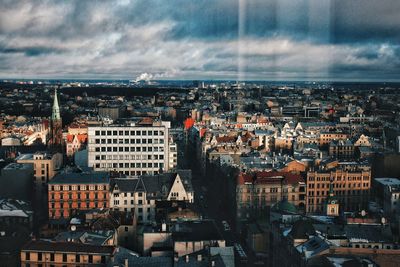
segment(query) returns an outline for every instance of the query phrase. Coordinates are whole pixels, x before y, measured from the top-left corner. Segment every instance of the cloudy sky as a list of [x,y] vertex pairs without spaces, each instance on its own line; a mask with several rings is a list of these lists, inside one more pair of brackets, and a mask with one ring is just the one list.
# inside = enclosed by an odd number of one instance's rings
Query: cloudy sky
[[236,79],[259,80],[365,80],[387,81],[400,80],[400,0],[190,0],[115,0],[105,1],[80,0],[72,1],[0,0],[0,78],[81,78],[134,79],[145,72],[157,79]]

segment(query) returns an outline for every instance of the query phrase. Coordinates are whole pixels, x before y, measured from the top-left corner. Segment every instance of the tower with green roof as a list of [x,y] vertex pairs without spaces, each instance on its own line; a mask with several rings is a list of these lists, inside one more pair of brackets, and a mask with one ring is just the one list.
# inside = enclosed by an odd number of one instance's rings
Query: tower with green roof
[[329,216],[339,216],[339,203],[334,193],[333,186],[333,181],[331,181],[330,185],[329,194],[326,200],[326,215]]
[[53,147],[58,147],[62,145],[62,121],[60,112],[60,108],[57,93],[57,89],[56,87],[54,94],[54,98],[53,102],[51,118],[50,123],[50,132],[51,136],[50,137],[50,145]]

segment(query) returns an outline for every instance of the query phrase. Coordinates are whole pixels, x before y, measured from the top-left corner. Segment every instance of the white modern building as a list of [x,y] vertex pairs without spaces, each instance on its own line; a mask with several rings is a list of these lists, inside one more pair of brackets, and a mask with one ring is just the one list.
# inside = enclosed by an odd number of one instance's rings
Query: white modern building
[[96,171],[116,171],[126,175],[134,176],[148,174],[156,174],[161,171],[168,171],[175,168],[177,163],[177,148],[169,134],[170,122],[160,121],[153,121],[150,119],[144,119],[133,122],[130,122],[123,125],[88,126],[88,166],[93,168]]

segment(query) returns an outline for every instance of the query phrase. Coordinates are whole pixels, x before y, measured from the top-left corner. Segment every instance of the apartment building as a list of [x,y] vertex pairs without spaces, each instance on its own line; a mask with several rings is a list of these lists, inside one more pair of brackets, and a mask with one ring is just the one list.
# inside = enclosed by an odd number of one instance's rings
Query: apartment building
[[319,144],[320,146],[324,146],[329,145],[329,143],[335,140],[346,140],[349,138],[349,134],[343,132],[335,131],[321,131],[319,137]]
[[139,222],[148,222],[155,219],[156,201],[166,200],[169,201],[178,200],[193,203],[194,199],[194,192],[191,180],[191,170],[178,170],[177,172],[169,173],[165,173],[154,175],[148,175],[131,178],[119,178],[113,179],[111,186],[110,207],[114,210],[116,210],[134,213]]
[[330,142],[329,147],[329,155],[334,157],[337,158],[345,159],[349,159],[354,157],[354,144],[349,140],[335,140]]
[[116,248],[113,246],[109,246],[89,245],[72,242],[56,242],[40,240],[33,240],[24,245],[21,250],[20,256],[21,262],[21,266],[69,266],[73,267],[82,266],[107,266],[107,264],[115,252]]
[[150,119],[142,119],[134,122],[118,125],[88,126],[88,166],[93,168],[96,171],[116,171],[126,175],[135,176],[133,175],[156,174],[161,170],[168,171],[176,167],[177,161],[177,152],[176,145],[169,136],[170,122],[160,121],[154,121]]
[[109,187],[110,179],[108,173],[104,172],[94,172],[92,173],[61,173],[56,175],[48,184],[48,200],[49,218],[55,219],[62,218],[68,218],[73,211],[94,209],[99,208],[109,208]]
[[267,207],[270,207],[282,200],[286,200],[301,210],[304,210],[305,204],[306,190],[304,180],[301,175],[287,172],[278,172],[273,171],[269,172],[239,173],[236,191],[237,215],[238,219],[245,218],[252,213],[256,213],[261,211]]
[[371,168],[367,166],[348,163],[344,163],[332,168],[328,168],[322,167],[317,170],[312,170],[308,171],[306,180],[307,188],[307,198],[306,209],[308,213],[322,213],[323,211],[326,200],[329,195],[329,190],[332,183],[333,192],[339,202],[340,210],[347,211],[361,210],[367,207],[371,185]]
[[63,157],[61,153],[52,153],[43,151],[41,152],[37,152],[33,154],[23,154],[16,158],[17,163],[29,164],[33,164],[34,172],[34,178],[35,185],[43,185],[50,181],[57,173],[58,169],[60,169],[63,163]]

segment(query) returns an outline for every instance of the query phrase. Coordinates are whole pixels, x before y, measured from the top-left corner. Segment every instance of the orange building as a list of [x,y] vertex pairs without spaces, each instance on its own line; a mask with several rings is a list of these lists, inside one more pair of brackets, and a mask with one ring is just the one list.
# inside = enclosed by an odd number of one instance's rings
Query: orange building
[[329,143],[335,140],[346,140],[349,138],[349,134],[341,132],[321,132],[320,135],[319,145],[321,146],[325,146],[330,144]]
[[371,185],[371,170],[367,168],[356,167],[350,168],[346,168],[342,166],[338,166],[337,168],[329,170],[323,169],[308,172],[306,181],[307,187],[307,196],[306,211],[309,213],[323,213],[325,202],[329,194],[330,185],[332,184],[333,193],[339,201],[340,209],[344,211],[349,211],[360,210],[366,208],[368,202]]
[[110,179],[108,173],[104,172],[94,172],[92,173],[61,173],[55,176],[48,184],[48,198],[49,218],[56,219],[63,217],[68,219],[73,211],[94,209],[101,208],[109,208],[109,185]]
[[21,266],[68,266],[72,267],[83,266],[106,266],[116,251],[115,246],[109,246],[89,245],[72,242],[56,242],[40,240],[32,240],[23,246],[20,254]]

